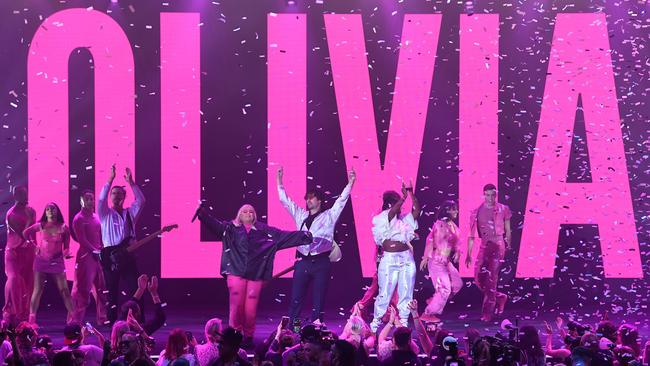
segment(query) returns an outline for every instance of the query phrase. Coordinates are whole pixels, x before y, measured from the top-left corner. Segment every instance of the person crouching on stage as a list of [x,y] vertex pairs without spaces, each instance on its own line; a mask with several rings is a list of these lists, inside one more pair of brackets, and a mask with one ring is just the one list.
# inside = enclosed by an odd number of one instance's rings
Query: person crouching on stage
[[[413,251],[410,242],[417,237],[415,231],[418,227],[417,220],[421,212],[419,203],[413,193],[412,183],[407,187],[402,183],[402,197],[396,191],[388,191],[383,194],[383,203],[382,212],[373,218],[373,226],[372,230],[376,245],[383,247],[383,253],[378,269],[378,281],[379,289],[374,308],[374,318],[370,325],[372,330],[375,334],[382,318],[386,311],[393,293],[397,286],[398,296],[398,310],[401,322],[403,326],[407,325],[409,313],[408,303],[412,300],[416,273],[417,269],[413,257]],[[412,211],[405,215],[401,215],[401,206],[410,195],[412,203]]]
[[423,321],[438,322],[441,320],[436,316],[441,314],[450,296],[459,292],[462,287],[463,282],[457,269],[453,264],[458,262],[460,257],[459,244],[459,228],[453,221],[458,215],[458,207],[454,201],[445,201],[439,209],[436,220],[427,239],[423,258],[419,268],[423,271],[428,270],[430,278],[436,291],[421,317]]
[[250,345],[254,334],[257,305],[263,281],[271,279],[275,254],[279,250],[311,243],[313,238],[309,231],[283,231],[265,224],[257,220],[256,211],[251,205],[246,204],[240,208],[234,220],[230,221],[222,221],[212,217],[202,205],[197,209],[199,220],[204,224],[223,241],[223,248],[220,273],[226,278],[229,291],[229,322],[230,326],[242,332],[245,337],[244,344]]

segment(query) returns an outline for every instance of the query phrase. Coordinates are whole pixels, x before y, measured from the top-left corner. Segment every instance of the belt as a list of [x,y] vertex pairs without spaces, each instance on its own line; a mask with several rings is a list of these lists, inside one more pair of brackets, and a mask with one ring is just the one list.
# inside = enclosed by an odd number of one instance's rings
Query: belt
[[323,253],[306,255],[303,254],[298,251],[296,251],[296,258],[303,259],[315,259],[325,257],[329,257],[331,250],[330,251],[324,252]]

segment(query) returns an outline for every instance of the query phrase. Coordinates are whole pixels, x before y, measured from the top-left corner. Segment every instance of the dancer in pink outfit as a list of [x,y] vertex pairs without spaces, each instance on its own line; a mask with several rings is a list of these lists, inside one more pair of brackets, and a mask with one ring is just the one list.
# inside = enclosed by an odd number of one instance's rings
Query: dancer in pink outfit
[[75,277],[72,293],[72,298],[75,310],[72,317],[75,322],[82,322],[87,308],[90,303],[90,294],[94,297],[96,305],[96,318],[98,324],[104,324],[107,320],[107,298],[104,292],[106,288],[103,271],[99,257],[99,253],[103,247],[101,236],[101,226],[99,218],[95,211],[95,194],[91,191],[83,191],[81,198],[81,210],[74,216],[71,233],[73,237],[80,245],[76,256]]
[[470,214],[470,231],[466,262],[468,269],[471,264],[471,256],[473,244],[476,234],[482,240],[475,266],[475,282],[484,295],[481,321],[491,321],[493,314],[502,314],[507,300],[507,295],[497,291],[497,285],[500,268],[504,258],[506,249],[510,249],[511,237],[510,219],[512,215],[508,206],[496,202],[497,193],[496,186],[488,183],[484,188],[484,202]]
[[34,274],[35,282],[30,304],[29,323],[36,324],[36,316],[48,274],[53,275],[57,287],[68,311],[68,321],[74,310],[65,274],[64,258],[70,258],[70,251],[69,247],[70,237],[69,228],[65,225],[63,216],[58,206],[52,202],[47,204],[40,221],[26,229],[23,234],[26,240],[36,247],[36,256],[34,262]]
[[36,218],[36,211],[27,205],[28,199],[27,187],[17,186],[13,192],[15,203],[7,212],[6,216],[7,236],[7,244],[5,250],[5,271],[7,278],[5,286],[5,304],[3,308],[3,322],[15,325],[28,319],[29,309],[29,303],[33,289],[34,282],[33,265],[35,253],[33,248],[24,238],[23,231],[34,223]]
[[459,292],[462,287],[463,282],[457,269],[453,264],[458,262],[460,257],[459,244],[459,228],[453,221],[458,215],[458,207],[454,201],[445,201],[438,211],[437,218],[427,239],[424,255],[419,268],[424,271],[428,268],[429,275],[436,292],[420,318],[425,321],[438,322],[441,320],[436,316],[441,314],[450,296]]

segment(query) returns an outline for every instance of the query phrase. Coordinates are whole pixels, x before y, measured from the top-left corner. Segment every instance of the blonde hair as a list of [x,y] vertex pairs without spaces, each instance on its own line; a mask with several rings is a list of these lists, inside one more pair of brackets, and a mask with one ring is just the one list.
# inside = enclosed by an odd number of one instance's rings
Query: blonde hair
[[254,226],[257,220],[257,216],[255,208],[252,205],[248,204],[243,204],[239,209],[236,216],[232,221],[235,226],[241,226],[242,222],[240,218],[243,210],[246,208],[249,208],[253,210],[253,224]]
[[216,341],[215,337],[216,337],[218,332],[219,334],[222,330],[222,320],[218,318],[212,318],[206,322],[204,329],[205,337],[206,337],[206,341],[211,342],[212,342]]
[[359,316],[352,316],[348,319],[348,323],[350,324],[350,332],[354,334],[360,334],[364,331],[365,321]]

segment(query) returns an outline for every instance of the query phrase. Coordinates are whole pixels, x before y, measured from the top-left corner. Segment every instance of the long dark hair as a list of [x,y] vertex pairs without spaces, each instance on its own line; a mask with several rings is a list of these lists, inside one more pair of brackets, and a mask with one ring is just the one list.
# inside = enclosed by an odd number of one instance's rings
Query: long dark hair
[[458,209],[458,206],[456,202],[452,200],[448,200],[443,202],[439,209],[437,213],[436,220],[440,220],[447,221],[451,220],[451,218],[448,213],[450,209],[454,208]]
[[56,222],[60,224],[64,224],[64,218],[60,209],[57,204],[53,202],[49,202],[45,207],[43,213],[39,222],[43,225],[48,222],[47,221],[47,217],[46,212],[48,207],[52,206],[56,208],[57,212],[56,218]]
[[520,331],[520,348],[522,352],[526,355],[528,361],[527,364],[533,366],[540,364],[535,361],[540,360],[542,366],[545,355],[542,346],[537,328],[531,325],[527,325],[522,327]]

